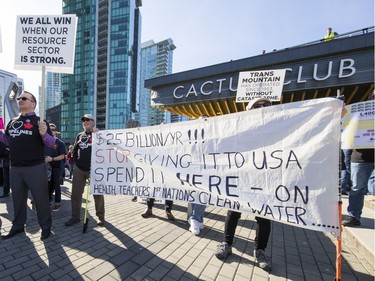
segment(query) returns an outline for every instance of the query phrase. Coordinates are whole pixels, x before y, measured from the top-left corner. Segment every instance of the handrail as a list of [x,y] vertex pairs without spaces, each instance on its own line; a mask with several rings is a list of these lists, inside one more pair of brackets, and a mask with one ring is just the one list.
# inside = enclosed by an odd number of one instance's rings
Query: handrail
[[[372,26],[370,27],[364,28],[357,30],[341,34],[335,35],[334,39],[333,40],[339,39],[356,36],[372,32],[374,32],[375,29],[374,26]],[[319,43],[324,42],[324,38],[317,40],[290,47],[284,48],[285,49],[295,48],[302,47],[310,45],[318,44]]]

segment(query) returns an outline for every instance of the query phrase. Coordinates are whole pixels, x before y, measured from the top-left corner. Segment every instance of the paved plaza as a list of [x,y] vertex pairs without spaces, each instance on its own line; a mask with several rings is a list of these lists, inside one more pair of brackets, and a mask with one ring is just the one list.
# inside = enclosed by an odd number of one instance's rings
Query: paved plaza
[[[106,196],[106,227],[97,227],[93,199],[90,195],[88,231],[82,234],[82,223],[67,227],[63,223],[70,218],[70,203],[71,185],[69,181],[65,181],[62,191],[62,207],[60,211],[52,213],[53,221],[52,234],[44,243],[40,239],[40,231],[36,214],[29,208],[25,234],[20,234],[7,240],[0,240],[0,281],[17,280],[106,280],[213,280],[225,281],[234,280],[240,281],[251,280],[310,280],[315,281],[324,280],[331,281],[335,280],[336,239],[323,233],[289,226],[275,222],[272,223],[272,232],[266,253],[272,256],[272,272],[266,272],[254,265],[253,251],[255,231],[255,221],[252,215],[243,214],[237,229],[232,255],[224,261],[218,260],[214,255],[218,243],[222,241],[226,210],[208,207],[205,214],[205,227],[199,236],[195,236],[188,231],[189,226],[186,221],[186,203],[175,202],[173,210],[176,220],[172,222],[165,219],[164,205],[155,205],[153,217],[145,219],[140,216],[147,209],[145,204],[131,202],[130,197],[124,196]],[[374,280],[374,262],[358,251],[354,242],[347,240],[343,236],[342,280],[350,280],[367,281]],[[1,233],[6,234],[10,229],[13,216],[12,198],[0,199],[0,215],[2,222]]]

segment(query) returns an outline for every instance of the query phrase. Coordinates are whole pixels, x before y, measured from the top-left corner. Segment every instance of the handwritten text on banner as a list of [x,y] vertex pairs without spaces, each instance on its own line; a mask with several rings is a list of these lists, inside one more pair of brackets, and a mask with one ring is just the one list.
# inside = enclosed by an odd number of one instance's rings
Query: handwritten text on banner
[[250,213],[297,226],[328,232],[338,233],[339,224],[337,203],[340,124],[342,101],[336,99],[327,98],[280,105],[222,116],[179,123],[141,128],[100,131],[94,135],[92,156],[91,179],[91,190],[92,194],[142,196],[196,203]]

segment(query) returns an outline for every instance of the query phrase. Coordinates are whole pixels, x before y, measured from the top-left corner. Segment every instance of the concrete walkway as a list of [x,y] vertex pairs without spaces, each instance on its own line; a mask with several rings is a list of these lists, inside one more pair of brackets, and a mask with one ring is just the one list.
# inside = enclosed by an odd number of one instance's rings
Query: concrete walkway
[[[0,280],[65,280],[209,280],[254,280],[258,281],[267,280],[335,280],[336,243],[334,238],[323,233],[297,228],[274,222],[267,252],[272,258],[272,272],[266,272],[254,265],[254,260],[252,256],[255,232],[254,216],[243,214],[237,229],[232,255],[224,262],[217,259],[214,255],[217,244],[222,241],[226,210],[208,207],[205,216],[205,228],[199,236],[192,235],[188,230],[186,219],[186,203],[175,203],[173,211],[177,221],[171,222],[166,219],[163,205],[155,205],[154,210],[154,217],[142,219],[141,214],[147,207],[143,204],[130,202],[130,197],[122,196],[106,196],[106,218],[108,222],[105,227],[97,227],[93,199],[91,195],[89,206],[90,218],[87,233],[82,234],[82,223],[66,228],[63,223],[70,217],[70,203],[71,185],[67,180],[63,186],[62,207],[60,211],[52,213],[53,221],[53,235],[44,242],[40,241],[40,231],[35,212],[29,209],[25,234],[20,234],[8,240],[0,240]],[[374,281],[374,262],[356,248],[355,241],[343,238],[342,280]],[[10,229],[13,216],[12,198],[0,199],[0,215],[2,222],[1,233],[6,234]]]

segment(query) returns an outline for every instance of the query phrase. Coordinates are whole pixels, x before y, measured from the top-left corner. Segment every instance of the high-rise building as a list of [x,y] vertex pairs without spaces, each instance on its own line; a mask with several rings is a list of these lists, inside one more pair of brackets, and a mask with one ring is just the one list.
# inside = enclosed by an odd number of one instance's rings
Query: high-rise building
[[45,84],[45,110],[47,110],[60,104],[62,95],[61,88],[61,75],[62,74],[58,73],[47,72],[46,75]]
[[[53,123],[57,126],[58,131],[60,131],[61,125],[61,101],[62,97],[61,84],[61,73],[57,73],[47,72],[45,76],[45,117],[48,122]],[[39,100],[41,100],[40,95],[39,96]],[[41,93],[41,90],[38,92]]]
[[188,121],[189,119],[189,117],[183,115],[175,114],[169,112],[165,112],[166,116],[166,123],[175,123],[184,121]]
[[155,43],[152,39],[141,44],[141,71],[140,82],[139,113],[136,115],[142,126],[147,126],[158,125],[163,122],[170,122],[169,118],[167,119],[164,111],[151,107],[151,91],[143,86],[146,79],[167,75],[172,73],[173,55],[173,51],[176,47],[173,43],[172,39],[168,38],[168,39]]
[[[54,123],[56,126],[58,131],[60,132],[61,124],[61,104],[57,105],[48,109],[46,109],[46,120],[50,123]],[[69,141],[66,143],[70,143]],[[66,139],[62,140],[65,141],[65,140]]]
[[62,94],[61,125],[62,139],[73,141],[75,136],[82,128],[80,117],[86,113],[93,114],[96,118],[96,124],[99,129],[113,129],[124,128],[126,122],[137,109],[137,81],[139,69],[138,58],[140,54],[141,17],[139,8],[142,4],[142,0],[78,0],[74,1],[68,0],[63,0],[63,14],[76,14],[78,17],[75,56],[74,74],[62,74]]

